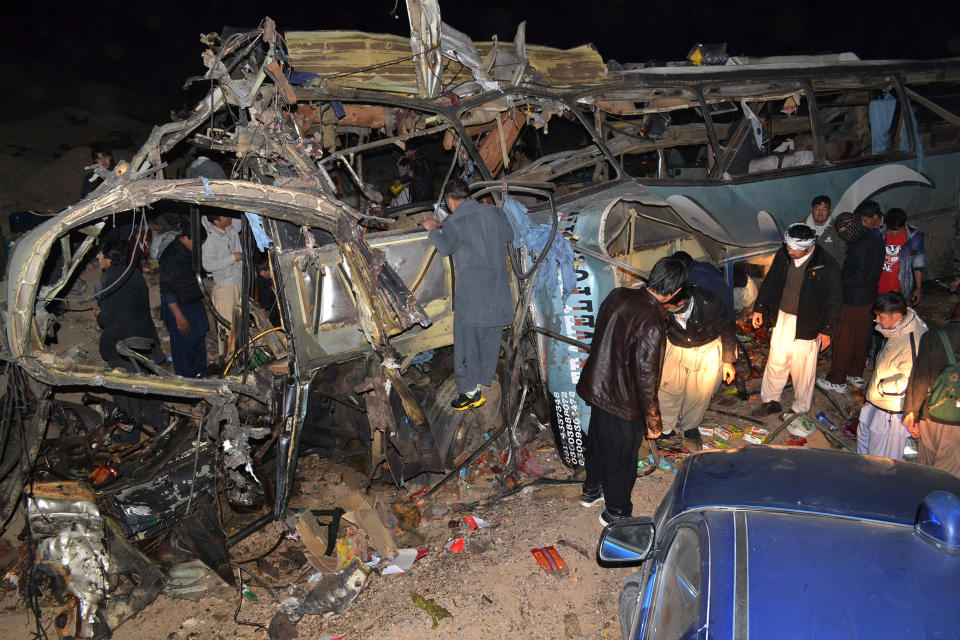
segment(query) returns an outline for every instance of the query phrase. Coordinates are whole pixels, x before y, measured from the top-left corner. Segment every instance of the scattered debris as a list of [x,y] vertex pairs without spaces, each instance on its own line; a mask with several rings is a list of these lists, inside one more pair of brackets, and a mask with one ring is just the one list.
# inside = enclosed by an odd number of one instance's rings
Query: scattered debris
[[541,567],[545,572],[550,573],[562,571],[566,570],[566,563],[553,546],[547,546],[547,547],[531,549],[531,552]]
[[386,528],[375,510],[362,495],[355,494],[341,501],[340,505],[345,511],[344,518],[360,527],[366,534],[374,548],[385,557],[391,557],[396,553],[397,547],[390,530]]
[[453,618],[452,614],[446,609],[440,605],[432,598],[426,599],[421,595],[411,589],[410,594],[416,607],[426,612],[432,618],[432,629],[437,629],[440,620],[444,618]]
[[448,550],[453,552],[458,553],[462,552],[465,546],[465,540],[462,538],[455,538],[448,541],[443,547]]
[[300,600],[293,603],[282,601],[281,606],[292,622],[298,622],[303,616],[308,614],[317,615],[332,612],[341,613],[349,607],[360,593],[366,583],[370,569],[356,559],[339,574],[326,575]]

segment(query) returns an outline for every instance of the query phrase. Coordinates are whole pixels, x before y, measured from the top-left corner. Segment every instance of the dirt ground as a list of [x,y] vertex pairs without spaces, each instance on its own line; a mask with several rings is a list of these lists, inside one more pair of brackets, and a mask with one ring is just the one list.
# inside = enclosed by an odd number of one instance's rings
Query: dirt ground
[[[458,478],[435,495],[424,510],[428,517],[412,532],[397,536],[398,546],[422,546],[430,550],[406,575],[370,576],[357,600],[341,615],[306,616],[297,624],[298,638],[346,637],[465,638],[513,637],[536,638],[618,638],[617,593],[631,569],[605,569],[598,566],[594,556],[599,531],[599,508],[579,507],[579,485],[552,485],[526,489],[491,505],[464,512],[456,511],[456,505],[482,498],[494,491],[492,477],[469,483]],[[240,595],[228,599],[176,600],[162,596],[116,631],[115,639],[160,640],[179,638],[265,638],[263,629],[233,622]],[[293,508],[329,508],[348,495],[362,491],[364,478],[356,469],[312,456],[300,461],[300,494],[293,501]],[[288,583],[304,573],[304,567],[288,558],[304,548],[299,541],[286,540],[264,561],[246,563],[262,581],[272,587],[278,599],[295,591]],[[19,640],[32,637],[33,619],[11,592],[0,603],[0,637]],[[659,470],[637,482],[633,495],[636,514],[652,514],[674,474]],[[278,606],[263,586],[250,582],[260,602],[243,601],[238,619],[267,626]],[[277,540],[283,525],[275,522],[232,549],[232,557],[237,561],[264,553]],[[567,563],[567,571],[549,575],[537,565],[530,549],[553,544]],[[411,590],[434,600],[453,614],[432,630],[430,617],[412,604]],[[531,445],[535,458],[558,477],[564,476],[547,434]],[[407,492],[376,483],[371,495],[384,502],[407,498]],[[478,516],[490,523],[491,527],[471,532],[462,519],[464,515]],[[462,553],[444,550],[444,543],[460,536],[466,541]],[[353,526],[344,522],[342,533]]]

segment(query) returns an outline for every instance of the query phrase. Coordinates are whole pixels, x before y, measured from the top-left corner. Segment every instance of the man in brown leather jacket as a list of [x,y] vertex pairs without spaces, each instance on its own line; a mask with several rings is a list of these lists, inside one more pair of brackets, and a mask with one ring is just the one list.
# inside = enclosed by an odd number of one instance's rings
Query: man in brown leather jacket
[[632,514],[631,492],[636,479],[639,445],[644,435],[657,438],[662,430],[658,394],[665,347],[665,325],[667,310],[663,307],[686,285],[687,273],[686,264],[675,258],[664,258],[655,263],[645,288],[615,288],[599,307],[590,353],[577,384],[577,392],[591,407],[585,454],[586,475],[581,500],[582,506],[591,506],[604,500],[606,507],[599,518],[604,525]]

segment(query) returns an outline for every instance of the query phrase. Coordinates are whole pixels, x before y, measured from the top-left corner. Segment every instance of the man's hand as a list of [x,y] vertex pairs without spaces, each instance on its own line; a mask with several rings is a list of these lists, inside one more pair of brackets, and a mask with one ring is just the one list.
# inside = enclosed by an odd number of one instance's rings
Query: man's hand
[[957,291],[958,287],[960,287],[960,278],[957,279],[950,283],[949,287],[950,291],[955,292]]
[[919,304],[922,298],[922,292],[919,288],[915,288],[911,294],[910,299],[910,304],[914,305]]
[[722,373],[723,381],[727,384],[731,384],[735,378],[736,374],[735,368],[733,363],[724,362],[722,365]]
[[439,226],[439,224],[437,220],[431,217],[427,217],[420,221],[420,223],[427,231],[431,231]]
[[98,304],[96,302],[92,308],[93,314],[96,317],[100,314],[101,310]]
[[239,262],[242,260],[243,256],[241,252],[234,252],[233,255],[235,261]]
[[819,351],[823,351],[829,347],[831,343],[831,337],[828,335],[820,333],[817,337],[817,339],[820,343]]
[[902,421],[903,426],[907,429],[911,436],[915,438],[919,437],[919,429],[916,423],[914,413],[907,413],[904,417]]
[[175,318],[177,327],[182,334],[186,335],[190,330],[190,324],[187,318],[181,313],[176,313]]
[[763,314],[759,312],[754,312],[752,318],[752,325],[755,329],[759,329],[763,323]]

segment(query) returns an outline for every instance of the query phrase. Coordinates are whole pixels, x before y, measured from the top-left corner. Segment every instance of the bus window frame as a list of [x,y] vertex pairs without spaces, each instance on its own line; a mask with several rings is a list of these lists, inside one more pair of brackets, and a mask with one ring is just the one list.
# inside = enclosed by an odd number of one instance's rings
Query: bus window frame
[[[914,159],[916,155],[916,133],[911,117],[906,128],[910,148],[906,150],[890,150],[878,155],[869,154],[856,158],[833,161],[826,157],[826,141],[819,102],[816,100],[816,115],[818,134],[824,155],[822,166],[831,169],[892,163]],[[901,114],[906,114],[910,106],[906,101],[906,97],[900,74],[890,74],[889,76],[865,78],[859,86],[847,85],[823,87],[818,90],[825,93],[833,91],[846,91],[863,90],[868,91],[881,89],[885,83],[896,92]],[[816,99],[817,88],[813,86],[813,82],[809,80],[811,95]],[[811,108],[815,102],[810,102]]]

